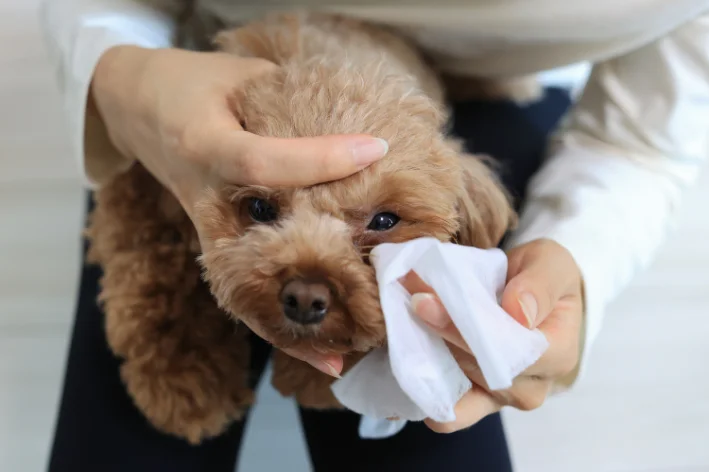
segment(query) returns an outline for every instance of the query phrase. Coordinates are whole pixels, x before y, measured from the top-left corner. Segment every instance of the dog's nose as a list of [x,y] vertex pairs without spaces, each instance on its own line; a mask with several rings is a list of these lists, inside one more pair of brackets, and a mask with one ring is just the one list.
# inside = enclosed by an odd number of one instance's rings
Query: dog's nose
[[285,316],[294,321],[301,324],[313,324],[321,322],[324,318],[329,308],[331,300],[331,295],[329,287],[325,284],[321,282],[296,279],[289,282],[283,287],[280,298]]

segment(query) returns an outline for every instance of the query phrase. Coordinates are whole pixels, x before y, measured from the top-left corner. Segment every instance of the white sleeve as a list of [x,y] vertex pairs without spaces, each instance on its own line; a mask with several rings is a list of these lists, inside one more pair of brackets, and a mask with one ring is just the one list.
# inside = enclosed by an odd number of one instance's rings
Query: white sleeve
[[647,267],[659,247],[673,227],[684,190],[693,183],[709,153],[709,15],[684,25],[660,40],[623,56],[597,64],[577,105],[553,140],[549,158],[528,187],[528,200],[522,212],[520,226],[511,240],[512,247],[539,238],[549,238],[558,242],[571,252],[582,272],[586,299],[583,347],[580,367],[566,383],[573,381],[586,364],[589,348],[600,330],[606,305],[629,283],[636,272]]
[[50,58],[57,71],[65,110],[72,150],[86,185],[92,186],[107,177],[109,173],[126,168],[130,163],[121,157],[109,141],[98,117],[87,113],[87,100],[94,69],[99,59],[106,50],[118,45],[133,45],[151,48],[170,47],[175,27],[174,19],[165,11],[150,7],[133,0],[43,0],[40,9],[41,24]]

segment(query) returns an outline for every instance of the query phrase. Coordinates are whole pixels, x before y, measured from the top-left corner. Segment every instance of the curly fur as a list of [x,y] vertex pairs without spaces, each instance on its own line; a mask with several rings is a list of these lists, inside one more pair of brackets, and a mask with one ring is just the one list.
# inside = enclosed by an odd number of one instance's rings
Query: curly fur
[[[106,329],[111,349],[123,359],[122,377],[137,406],[157,428],[195,443],[221,432],[253,400],[248,385],[248,346],[244,324],[265,335],[280,348],[307,348],[344,355],[347,369],[369,350],[385,343],[385,331],[373,269],[368,263],[368,251],[378,243],[406,241],[423,235],[480,247],[494,247],[515,219],[509,200],[482,159],[462,153],[459,144],[445,135],[447,117],[440,80],[417,51],[400,37],[375,26],[333,16],[293,13],[273,16],[220,34],[215,41],[219,49],[234,54],[267,58],[280,66],[272,75],[249,84],[233,101],[234,111],[248,131],[264,136],[289,137],[365,132],[387,139],[391,151],[382,161],[347,179],[306,188],[287,189],[226,185],[208,190],[199,204],[196,219],[204,245],[200,255],[194,227],[172,196],[139,165],[99,190],[88,233],[92,244],[91,257],[104,268],[101,297],[106,313]],[[309,408],[340,408],[328,388],[333,379],[302,362],[278,352],[274,356],[274,387]],[[283,316],[277,296],[284,284],[295,277],[316,277],[327,282],[333,293],[332,305],[322,323],[307,326],[295,324]],[[269,224],[255,223],[245,207],[252,197],[264,198],[278,208],[278,220]],[[366,228],[373,215],[382,212],[396,213],[402,220],[388,232],[375,232]]]
[[235,324],[217,307],[210,292],[202,280],[194,249],[194,227],[172,196],[157,183],[151,175],[139,165],[97,192],[87,234],[90,241],[89,260],[101,264],[103,271],[99,301],[105,308],[105,328],[110,349],[122,359],[121,376],[137,406],[155,426],[163,431],[184,437],[194,443],[205,437],[218,434],[232,421],[241,417],[245,407],[252,402],[253,395],[248,384],[249,351],[246,327]]

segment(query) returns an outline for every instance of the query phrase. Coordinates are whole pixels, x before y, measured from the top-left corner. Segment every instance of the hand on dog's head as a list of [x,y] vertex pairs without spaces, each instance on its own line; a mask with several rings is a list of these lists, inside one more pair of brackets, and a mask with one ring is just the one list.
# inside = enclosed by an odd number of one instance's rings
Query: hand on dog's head
[[198,206],[196,222],[202,239],[205,276],[220,306],[279,348],[308,349],[337,354],[368,350],[385,342],[385,329],[374,272],[367,258],[371,248],[382,242],[400,242],[426,236],[483,248],[496,246],[515,218],[506,195],[482,160],[462,153],[458,144],[444,136],[445,115],[430,98],[412,89],[402,96],[404,83],[390,77],[379,83],[372,83],[365,72],[360,76],[329,71],[324,63],[311,68],[281,69],[270,79],[251,84],[234,102],[235,111],[248,131],[265,136],[289,137],[363,133],[385,138],[391,147],[385,159],[346,179],[306,188],[270,188],[226,185],[209,191]]

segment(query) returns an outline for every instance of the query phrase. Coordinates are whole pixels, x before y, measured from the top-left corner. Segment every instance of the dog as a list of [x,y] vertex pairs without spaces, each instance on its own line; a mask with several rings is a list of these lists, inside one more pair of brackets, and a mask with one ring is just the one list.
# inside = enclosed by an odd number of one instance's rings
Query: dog
[[[121,376],[136,405],[157,428],[195,443],[218,434],[241,415],[254,399],[249,379],[248,327],[263,335],[279,348],[308,349],[345,356],[345,372],[367,352],[386,343],[386,332],[373,269],[369,262],[369,251],[378,244],[427,237],[482,248],[494,247],[517,220],[509,198],[483,156],[468,155],[447,133],[448,116],[442,79],[413,44],[386,28],[334,15],[305,12],[268,14],[264,19],[220,32],[215,38],[216,49],[227,53],[270,60],[279,67],[235,92],[230,104],[246,130],[259,135],[286,138],[362,132],[388,140],[389,152],[382,160],[347,178],[305,188],[286,189],[227,184],[208,189],[198,204],[194,225],[170,193],[138,165],[97,191],[87,234],[91,243],[90,258],[103,267],[100,300],[105,309],[107,338],[112,351],[122,359]],[[341,408],[329,387],[335,379],[277,350],[274,354],[273,386],[307,408]]]

